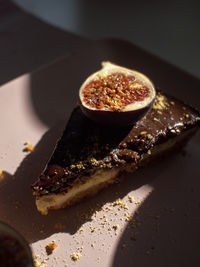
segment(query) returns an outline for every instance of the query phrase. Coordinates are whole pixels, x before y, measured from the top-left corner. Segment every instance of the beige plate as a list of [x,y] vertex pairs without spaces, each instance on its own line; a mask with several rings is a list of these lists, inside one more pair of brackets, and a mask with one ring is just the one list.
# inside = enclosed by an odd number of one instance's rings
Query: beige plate
[[[199,166],[200,144],[200,133],[196,135],[187,146],[184,154],[172,155],[162,162],[146,168],[126,177],[121,184],[112,186],[98,195],[75,206],[64,210],[50,212],[48,216],[42,216],[37,212],[29,185],[34,181],[44,166],[46,161],[51,154],[56,140],[62,131],[77,100],[78,89],[83,80],[90,74],[99,68],[101,60],[108,60],[143,72],[153,80],[155,85],[161,89],[197,106],[200,98],[200,82],[196,79],[126,42],[115,40],[93,42],[87,49],[53,64],[34,73],[24,75],[0,87],[0,122],[1,126],[0,153],[0,167],[3,171],[3,175],[0,185],[0,218],[14,227],[27,239],[32,246],[34,254],[38,254],[38,261],[41,262],[46,259],[46,266],[102,266],[106,267],[131,266],[196,266],[200,258],[199,253],[200,215],[200,171]],[[54,240],[58,245],[51,255],[47,255],[45,246]],[[23,152],[27,140],[35,147],[34,152]],[[80,253],[81,258],[74,262],[70,256],[74,253]],[[114,203],[117,198],[121,198],[123,202]],[[131,214],[134,218],[128,223]],[[131,195],[134,199],[127,197]]]

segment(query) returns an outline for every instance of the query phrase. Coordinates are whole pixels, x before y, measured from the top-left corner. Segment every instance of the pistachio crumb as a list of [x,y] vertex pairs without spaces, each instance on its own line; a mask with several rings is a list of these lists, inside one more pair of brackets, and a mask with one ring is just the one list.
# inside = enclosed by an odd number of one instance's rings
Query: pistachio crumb
[[26,152],[33,152],[34,151],[34,147],[31,145],[29,141],[26,141],[25,144],[26,146],[24,150]]
[[117,224],[112,226],[114,227],[113,228],[115,231],[119,229],[119,225]]
[[153,137],[151,134],[148,134],[147,137],[150,141]]
[[149,149],[147,152],[148,155],[151,155],[151,151]]
[[0,179],[3,178],[3,171],[4,170],[0,169]]
[[155,101],[153,105],[153,109],[156,110],[162,110],[166,108],[166,99],[163,95],[162,96],[159,92],[156,97]]
[[128,197],[130,203],[134,203],[134,197],[130,195]]
[[73,261],[76,261],[80,259],[82,255],[79,253],[72,253],[71,258]]
[[36,258],[34,259],[33,260],[34,266],[37,267],[46,267],[45,263],[39,263],[39,262]]
[[52,254],[53,250],[55,250],[58,246],[58,244],[53,241],[46,246],[46,251],[48,255]]

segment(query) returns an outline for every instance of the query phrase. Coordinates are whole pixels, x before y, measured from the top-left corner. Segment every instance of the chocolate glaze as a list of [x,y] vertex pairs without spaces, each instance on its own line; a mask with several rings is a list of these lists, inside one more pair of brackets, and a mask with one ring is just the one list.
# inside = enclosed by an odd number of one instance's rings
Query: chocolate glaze
[[68,191],[75,183],[83,182],[89,178],[89,175],[102,168],[106,169],[116,167],[121,167],[128,163],[131,163],[136,166],[142,158],[144,154],[148,153],[153,147],[174,137],[189,129],[200,125],[200,114],[194,109],[173,98],[157,92],[156,99],[154,105],[144,117],[134,125],[121,128],[104,126],[96,124],[84,116],[79,106],[75,108],[61,138],[57,144],[55,150],[44,171],[32,186],[36,195],[43,195],[51,193],[58,193],[64,191]]

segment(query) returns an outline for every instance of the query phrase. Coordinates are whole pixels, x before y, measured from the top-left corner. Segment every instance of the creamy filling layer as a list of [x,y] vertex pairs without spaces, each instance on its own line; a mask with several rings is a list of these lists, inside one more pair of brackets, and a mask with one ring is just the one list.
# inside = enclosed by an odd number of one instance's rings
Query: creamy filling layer
[[118,168],[113,168],[115,169],[106,170],[102,170],[102,169],[97,171],[92,175],[90,177],[86,182],[74,185],[68,192],[62,192],[58,194],[52,194],[40,196],[36,198],[36,204],[37,208],[41,213],[41,214],[45,215],[47,214],[49,209],[57,209],[65,207],[71,204],[71,202],[76,202],[74,198],[84,197],[79,195],[83,192],[87,192],[89,189],[97,187],[99,185],[110,182],[110,183],[114,182],[114,179],[118,176],[120,169]]

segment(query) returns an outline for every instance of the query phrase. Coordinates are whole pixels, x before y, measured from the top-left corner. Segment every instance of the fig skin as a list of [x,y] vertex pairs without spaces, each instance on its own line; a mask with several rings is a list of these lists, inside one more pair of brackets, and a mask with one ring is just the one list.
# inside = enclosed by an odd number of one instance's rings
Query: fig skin
[[[114,64],[109,62],[102,62],[103,68],[99,71],[93,74],[87,78],[80,88],[79,93],[79,99],[80,107],[85,116],[86,116],[94,122],[99,124],[113,126],[115,127],[120,126],[133,125],[145,115],[152,106],[156,96],[156,92],[153,84],[148,77],[143,74],[136,71],[125,68]],[[113,72],[120,72],[138,77],[140,77],[139,80],[149,87],[152,95],[147,103],[142,106],[140,105],[136,108],[131,109],[131,107],[120,110],[114,111],[113,110],[97,109],[90,107],[86,104],[84,102],[82,95],[82,91],[89,82],[95,79],[99,75],[103,75],[107,76]]]
[[80,107],[85,116],[86,116],[94,122],[99,124],[113,126],[117,127],[118,126],[122,126],[133,125],[143,117],[145,116],[148,111],[152,106],[154,101],[151,101],[153,102],[149,105],[143,108],[135,110],[122,112],[123,111],[111,111],[99,110],[95,110],[89,109],[84,106],[80,103]]

